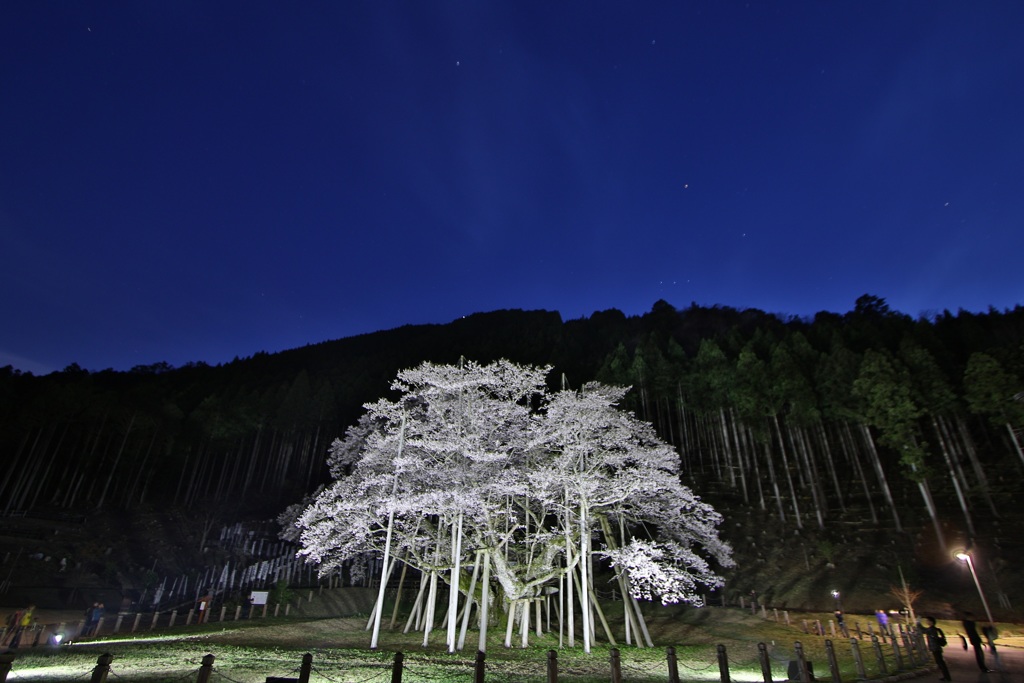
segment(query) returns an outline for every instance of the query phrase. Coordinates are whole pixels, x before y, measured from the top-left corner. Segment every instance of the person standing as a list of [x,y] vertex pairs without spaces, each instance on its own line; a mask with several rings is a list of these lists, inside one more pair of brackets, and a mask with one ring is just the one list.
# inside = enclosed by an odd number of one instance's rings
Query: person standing
[[23,611],[19,620],[10,645],[11,648],[19,648],[22,636],[26,630],[31,627],[33,622],[35,605],[31,604]]
[[850,638],[849,633],[846,625],[843,610],[837,609],[834,613],[835,618],[837,626],[845,638]]
[[923,617],[921,621],[922,626],[921,632],[925,637],[928,650],[930,651],[942,675],[939,681],[950,681],[951,678],[949,670],[943,656],[943,649],[946,644],[946,639],[944,633],[936,624],[935,620],[931,617]]
[[880,630],[883,634],[890,635],[889,626],[888,616],[883,609],[879,609],[875,611]]
[[977,664],[980,670],[987,673],[992,671],[986,665],[982,639],[978,631],[976,623],[971,612],[966,611],[961,614],[961,622],[966,635],[966,639],[973,648]]

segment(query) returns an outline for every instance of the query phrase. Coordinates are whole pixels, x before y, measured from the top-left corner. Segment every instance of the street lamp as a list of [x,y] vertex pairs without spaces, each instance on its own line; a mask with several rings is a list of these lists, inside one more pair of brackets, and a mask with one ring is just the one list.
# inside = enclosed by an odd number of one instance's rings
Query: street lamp
[[984,594],[976,572],[972,557],[966,550],[955,552],[955,557],[959,560],[966,563],[970,570],[980,598],[985,610],[989,622],[994,624],[994,621],[989,606]]

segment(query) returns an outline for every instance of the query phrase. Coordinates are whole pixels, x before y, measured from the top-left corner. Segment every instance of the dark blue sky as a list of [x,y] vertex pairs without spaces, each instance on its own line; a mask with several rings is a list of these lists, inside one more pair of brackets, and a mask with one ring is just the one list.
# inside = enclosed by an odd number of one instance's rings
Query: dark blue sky
[[209,2],[4,0],[0,12],[0,361],[39,374],[76,362],[91,370],[155,363],[218,362],[413,323],[444,323],[470,313],[506,308],[558,310],[569,320],[611,307],[639,315],[661,298],[677,306],[722,304],[792,314],[850,310],[859,294],[872,293],[911,316],[940,310],[1007,308],[1024,302],[1024,2],[1004,1],[710,2]]

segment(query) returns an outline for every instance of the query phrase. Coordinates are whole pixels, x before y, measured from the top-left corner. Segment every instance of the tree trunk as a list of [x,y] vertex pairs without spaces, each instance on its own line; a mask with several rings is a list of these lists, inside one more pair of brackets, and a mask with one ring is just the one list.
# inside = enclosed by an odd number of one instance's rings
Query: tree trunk
[[873,438],[867,425],[863,423],[859,423],[862,434],[868,446],[868,452],[871,457],[879,483],[885,498],[891,510],[897,532],[903,531],[898,512],[893,500],[892,496]]
[[774,425],[780,451],[783,461],[783,465],[789,490],[791,497],[797,530],[803,528],[798,499],[793,482],[785,444],[777,416],[772,414],[772,421]]
[[100,508],[103,504],[112,481],[116,473],[117,467],[123,454],[133,426],[137,416],[137,411],[132,416],[113,463],[110,467],[105,484],[96,507]]
[[950,452],[950,446],[948,438],[935,416],[931,416],[931,423],[939,442],[939,446],[958,501],[965,519],[966,528],[970,539],[976,539],[976,533],[968,502],[964,490],[966,483],[962,478],[963,474]]

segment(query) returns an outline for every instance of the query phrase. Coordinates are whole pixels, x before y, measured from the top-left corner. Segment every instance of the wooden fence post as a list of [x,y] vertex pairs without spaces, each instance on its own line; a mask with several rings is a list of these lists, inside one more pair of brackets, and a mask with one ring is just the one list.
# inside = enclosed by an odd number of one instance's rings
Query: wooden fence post
[[138,612],[133,623],[131,630],[132,633],[136,632],[140,623],[142,617],[142,613]]
[[763,677],[764,683],[772,683],[772,674],[770,661],[766,643],[762,642],[758,642],[758,657]]
[[721,683],[730,683],[730,678],[728,666],[728,662],[726,648],[724,644],[719,644],[717,647],[717,656],[719,667]]
[[826,652],[832,683],[841,683],[841,677],[836,657],[832,640],[826,640],[825,643]]
[[90,683],[105,683],[110,667],[111,662],[113,658],[108,652],[99,656],[97,663],[93,670]]
[[402,677],[404,655],[401,651],[395,652],[395,655],[392,670],[391,683],[401,683]]
[[891,643],[893,648],[895,661],[896,666],[897,670],[904,670],[904,665],[902,655],[897,637],[893,636]]
[[213,663],[215,658],[213,654],[207,654],[202,659],[201,667],[200,667],[197,678],[197,683],[208,683],[212,672]]
[[474,666],[474,683],[484,683],[485,679],[485,652],[477,650]]
[[850,642],[852,651],[859,678],[862,680],[868,679],[859,647],[859,641],[855,638],[850,637]]
[[169,627],[173,627],[175,623],[177,615],[177,610],[175,609],[176,610],[172,610],[170,617]]
[[312,661],[313,657],[311,653],[307,653],[303,655],[298,678],[298,683],[308,683],[312,667]]
[[150,630],[152,630],[156,627],[158,620],[159,615],[159,611],[155,610],[153,614],[153,616],[150,627]]
[[557,653],[554,649],[548,651],[547,658],[547,665],[546,669],[547,673],[547,683],[557,683],[558,674]]
[[798,641],[794,645],[794,649],[796,658],[799,680],[803,683],[810,683],[810,672],[808,664],[805,658],[802,644]]
[[880,674],[884,676],[888,674],[887,667],[880,643],[878,637],[872,633],[871,637],[872,645],[874,649],[879,669]]
[[234,617],[234,621],[238,621],[239,620],[242,608],[239,604],[236,608]]
[[675,648],[669,645],[666,652],[667,654],[667,662],[669,679],[669,683],[680,683],[678,669],[678,663]]
[[621,668],[621,664],[619,650],[613,647],[610,651],[611,683],[622,683]]
[[226,605],[222,605],[219,617],[219,621],[222,622],[225,620],[226,611],[227,609]]

